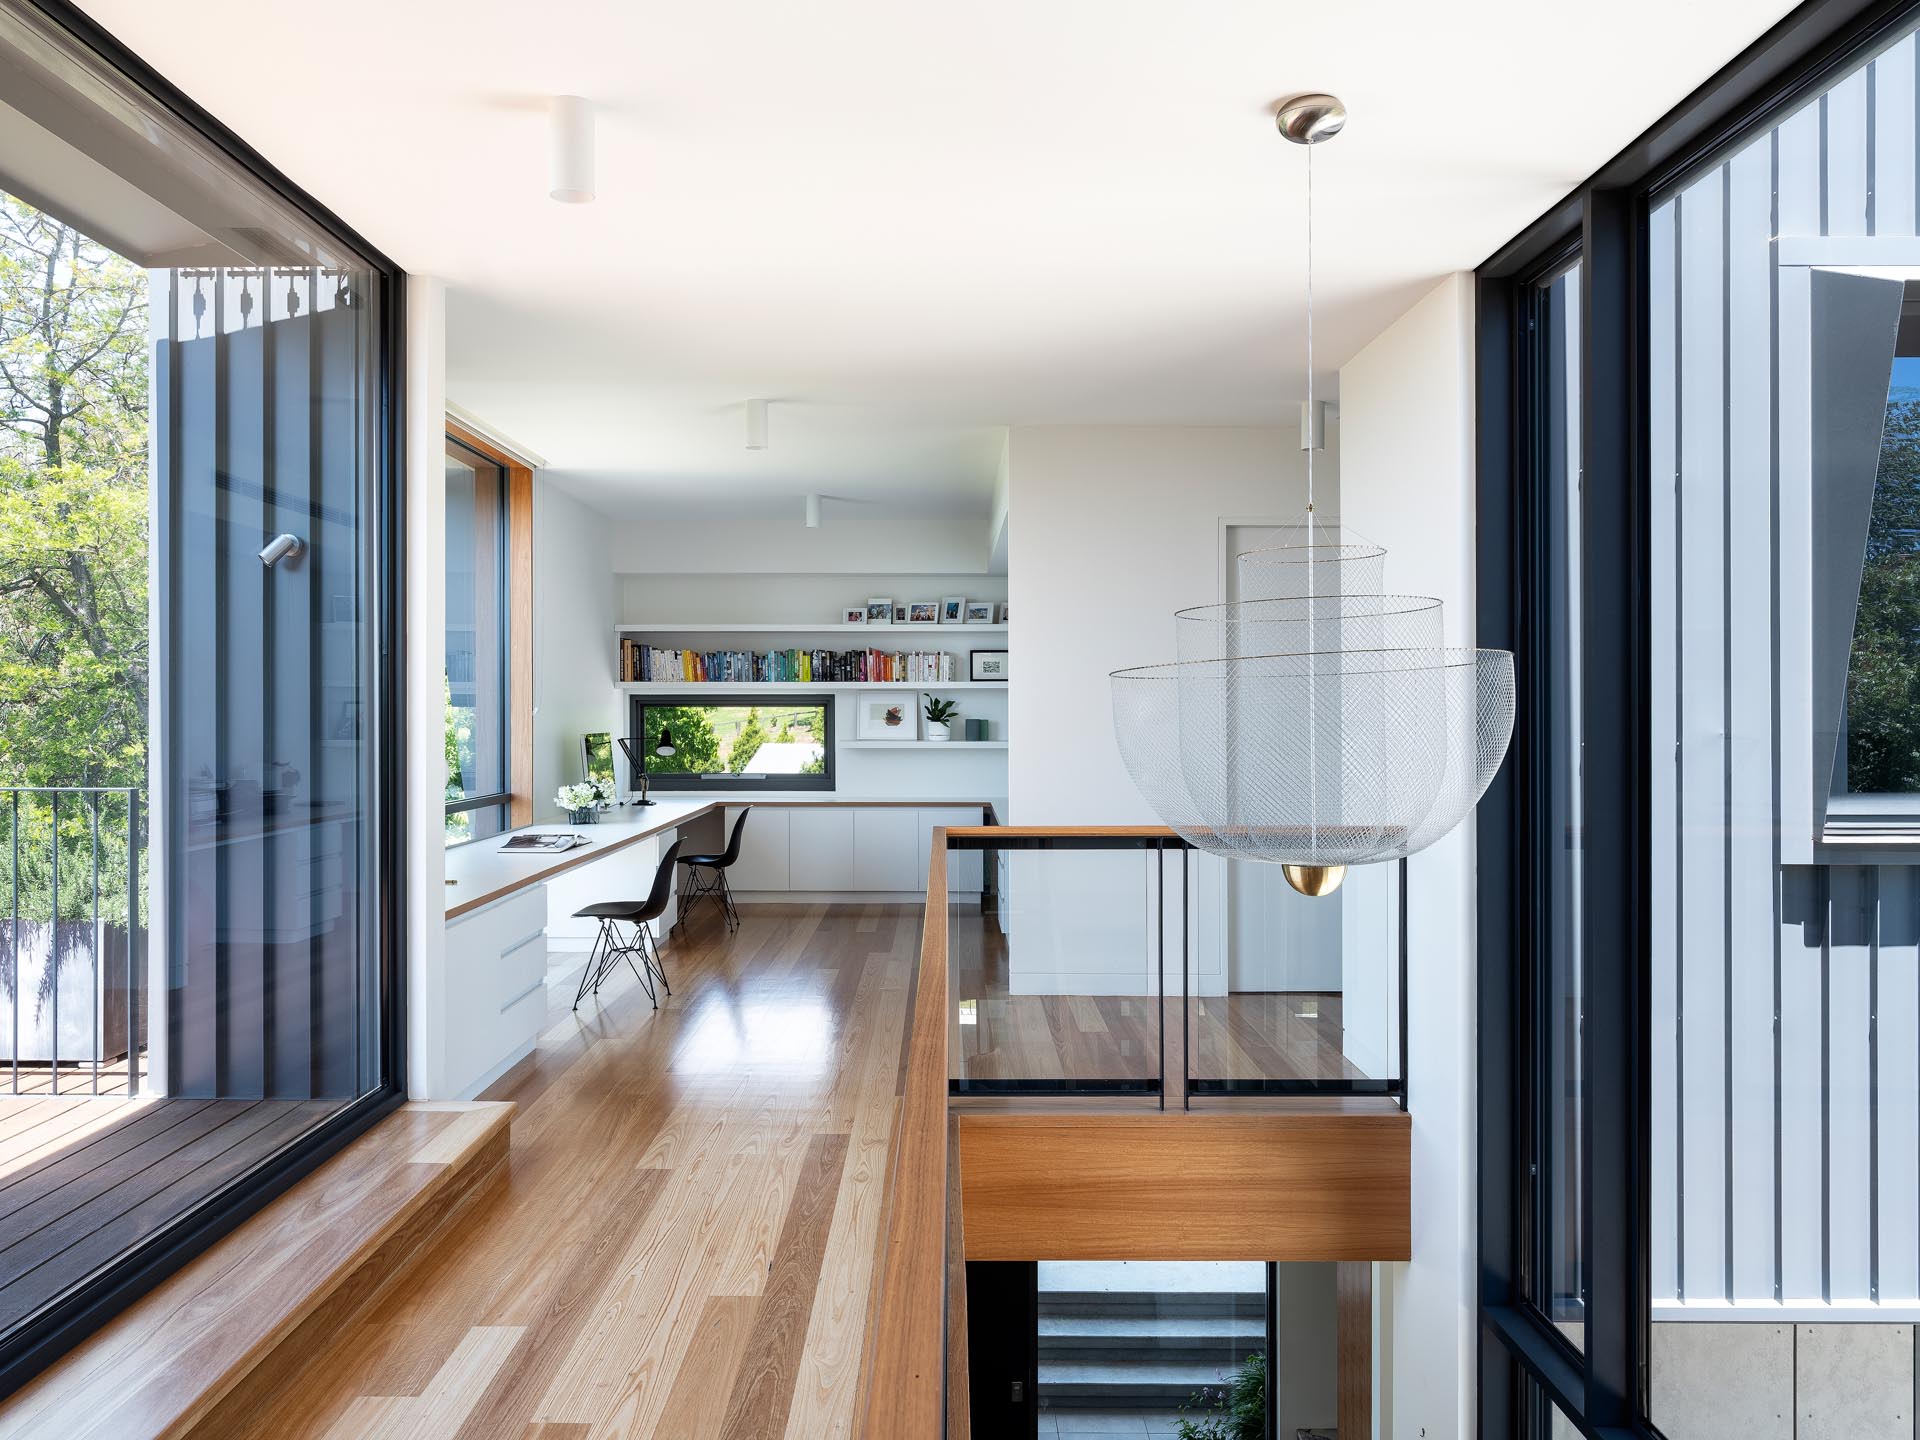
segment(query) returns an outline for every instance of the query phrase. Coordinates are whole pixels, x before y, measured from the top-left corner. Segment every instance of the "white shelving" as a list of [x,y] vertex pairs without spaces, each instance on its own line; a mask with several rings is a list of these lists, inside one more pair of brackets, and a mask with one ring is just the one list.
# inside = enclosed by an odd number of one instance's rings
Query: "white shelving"
[[883,635],[895,640],[913,636],[926,637],[964,633],[1007,633],[1007,624],[960,623],[938,624],[852,624],[837,622],[813,624],[725,622],[680,622],[666,623],[623,624],[616,627],[618,635],[688,635],[760,633],[782,635],[808,635],[834,633]]
[[968,741],[960,740],[938,741],[923,740],[905,741],[871,740],[867,741],[851,740],[841,742],[840,749],[881,750],[934,750],[949,751],[1004,750],[1008,748],[1006,741]]
[[[624,693],[651,693],[665,695],[694,692],[751,693],[796,693],[858,691],[891,689],[929,691],[939,693],[961,690],[997,690],[1004,693],[1008,687],[1005,682],[948,681],[868,682],[705,682],[680,681],[665,682],[619,682],[615,688]],[[879,742],[883,744],[898,744],[903,742]]]

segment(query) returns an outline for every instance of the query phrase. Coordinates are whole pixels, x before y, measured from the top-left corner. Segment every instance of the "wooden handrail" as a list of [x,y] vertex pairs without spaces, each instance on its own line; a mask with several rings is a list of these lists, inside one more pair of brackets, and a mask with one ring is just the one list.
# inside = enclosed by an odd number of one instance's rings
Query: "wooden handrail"
[[941,1440],[947,1413],[947,1384],[949,1144],[948,1083],[948,902],[946,829],[935,828],[932,838],[921,954],[914,988],[902,1101],[890,1163],[875,1300],[869,1314],[860,1434],[867,1440]]

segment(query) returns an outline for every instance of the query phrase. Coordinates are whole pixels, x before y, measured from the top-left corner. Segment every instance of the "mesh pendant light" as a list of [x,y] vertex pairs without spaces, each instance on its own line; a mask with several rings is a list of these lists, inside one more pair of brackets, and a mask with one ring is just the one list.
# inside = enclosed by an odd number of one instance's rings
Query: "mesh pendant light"
[[[1308,514],[1269,545],[1236,557],[1240,602],[1178,611],[1176,660],[1113,672],[1111,680],[1116,731],[1124,762],[1137,786],[1163,822],[1204,852],[1282,865],[1292,887],[1309,896],[1332,893],[1348,866],[1384,862],[1419,852],[1455,828],[1481,797],[1507,752],[1514,716],[1514,674],[1510,652],[1447,647],[1440,600],[1386,592],[1387,552],[1313,512],[1313,447],[1307,447]],[[1313,413],[1311,147],[1340,132],[1346,111],[1333,96],[1300,96],[1279,111],[1281,133],[1307,149],[1308,209],[1307,413]]]

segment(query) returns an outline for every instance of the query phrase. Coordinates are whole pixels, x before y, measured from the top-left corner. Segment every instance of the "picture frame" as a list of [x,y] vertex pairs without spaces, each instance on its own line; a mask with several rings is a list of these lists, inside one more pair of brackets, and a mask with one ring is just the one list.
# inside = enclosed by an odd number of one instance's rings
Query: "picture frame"
[[869,612],[867,606],[858,605],[843,607],[843,614],[842,623],[849,625],[864,625],[869,623]]
[[942,598],[940,604],[939,623],[946,624],[963,623],[969,603],[964,597],[951,596]]
[[1008,651],[1004,649],[970,651],[969,679],[975,682],[1004,683],[1008,680],[1007,664],[1008,660]]
[[1008,602],[1001,602],[998,609],[998,623],[1003,624],[1008,624]]
[[857,695],[855,739],[899,742],[917,740],[924,697],[917,692],[865,691]]
[[887,597],[875,597],[868,600],[866,606],[866,624],[888,624],[893,623],[898,604],[892,599]]
[[995,607],[992,601],[968,601],[964,608],[965,623],[974,624],[994,624]]
[[906,623],[913,625],[934,625],[939,623],[940,603],[932,600],[908,601]]

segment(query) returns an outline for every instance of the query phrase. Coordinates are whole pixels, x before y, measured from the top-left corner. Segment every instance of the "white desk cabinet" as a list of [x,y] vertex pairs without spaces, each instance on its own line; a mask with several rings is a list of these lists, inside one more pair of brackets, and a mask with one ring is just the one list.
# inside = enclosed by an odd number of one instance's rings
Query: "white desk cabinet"
[[[937,827],[979,826],[983,815],[979,806],[930,809],[917,811],[919,825],[918,846],[920,880],[914,888],[923,890],[931,859],[932,831]],[[949,852],[948,861],[948,884],[950,893],[978,893],[982,888],[983,852],[979,851]]]
[[[809,892],[850,890],[856,887],[856,810],[834,807],[789,810],[789,890]],[[759,815],[748,821],[750,831]]]
[[536,885],[447,922],[444,990],[444,1058],[441,1077],[429,1084],[430,1098],[471,1099],[533,1049],[546,1011],[545,987],[547,898],[544,886]]
[[853,880],[849,888],[860,891],[915,892],[924,890],[926,871],[919,858],[920,850],[916,839],[919,823],[919,811],[901,807],[873,808],[849,810],[853,820]]
[[[793,888],[790,879],[790,810],[783,806],[753,806],[742,835],[740,856],[728,873],[730,889],[741,892],[784,891]],[[725,829],[719,843],[723,848],[742,807],[729,807],[725,813]]]

